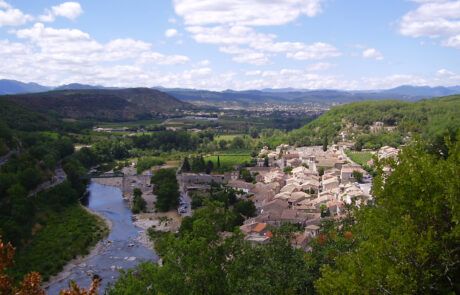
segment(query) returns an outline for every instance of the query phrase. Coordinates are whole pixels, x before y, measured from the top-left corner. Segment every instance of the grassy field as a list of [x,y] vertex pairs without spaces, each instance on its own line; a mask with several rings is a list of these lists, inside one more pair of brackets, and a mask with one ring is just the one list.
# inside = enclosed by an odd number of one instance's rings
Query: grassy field
[[351,158],[350,159],[358,164],[363,165],[367,165],[367,162],[371,159],[372,159],[373,154],[369,152],[357,152],[347,151],[347,155]]
[[151,119],[149,120],[130,121],[124,122],[99,122],[98,121],[97,126],[103,128],[119,128],[128,127],[128,128],[142,125],[144,126],[160,124],[164,121],[161,119]]
[[213,162],[215,168],[217,168],[217,162],[218,156],[220,159],[220,168],[223,170],[230,170],[234,167],[233,166],[242,164],[246,162],[250,162],[252,157],[248,154],[223,154],[221,155],[216,155],[208,156],[204,158],[206,162],[210,160],[211,161]]
[[232,141],[235,137],[239,136],[241,137],[244,135],[242,134],[227,134],[225,135],[218,135],[214,137],[214,140],[217,141],[224,140],[228,141]]
[[40,272],[44,280],[48,280],[50,276],[59,273],[67,262],[75,258],[79,255],[84,255],[88,254],[88,249],[108,234],[108,229],[104,222],[98,217],[89,213],[80,204],[75,204],[58,213],[50,212],[45,226],[38,231],[27,246],[19,250],[15,258],[15,267],[13,271],[15,276],[19,277],[31,271],[35,271]]

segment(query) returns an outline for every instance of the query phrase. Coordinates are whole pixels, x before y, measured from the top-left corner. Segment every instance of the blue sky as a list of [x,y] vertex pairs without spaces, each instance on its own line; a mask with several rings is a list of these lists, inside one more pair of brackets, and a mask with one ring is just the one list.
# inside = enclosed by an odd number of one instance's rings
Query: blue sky
[[155,86],[218,89],[249,89],[293,87],[298,88],[374,89],[394,87],[402,84],[425,85],[460,85],[460,1],[442,0],[235,0],[138,0],[134,1],[100,0],[65,1],[47,0],[0,0],[0,78],[37,82],[46,85],[57,85],[75,82],[111,86]]

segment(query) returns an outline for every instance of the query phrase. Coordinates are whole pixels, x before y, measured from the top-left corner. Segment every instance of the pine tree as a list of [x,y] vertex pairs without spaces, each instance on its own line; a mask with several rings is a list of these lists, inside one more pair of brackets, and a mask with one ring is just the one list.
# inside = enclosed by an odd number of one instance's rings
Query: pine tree
[[190,164],[188,158],[189,157],[185,157],[183,162],[182,169],[183,172],[190,172],[191,169]]

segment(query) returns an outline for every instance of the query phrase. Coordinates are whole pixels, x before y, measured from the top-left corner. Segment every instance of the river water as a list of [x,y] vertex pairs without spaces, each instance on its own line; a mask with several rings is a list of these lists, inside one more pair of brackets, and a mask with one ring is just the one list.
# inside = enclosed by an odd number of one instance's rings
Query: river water
[[67,287],[70,280],[74,280],[79,286],[86,288],[90,285],[92,276],[98,274],[102,279],[100,290],[100,294],[104,294],[103,290],[111,283],[115,282],[119,275],[119,270],[132,268],[144,261],[158,261],[158,257],[153,250],[143,245],[139,240],[140,233],[142,230],[134,225],[131,219],[132,215],[127,203],[123,199],[119,188],[92,183],[89,187],[89,198],[87,207],[91,210],[102,215],[111,221],[112,225],[111,231],[108,237],[103,241],[103,245],[99,251],[94,255],[89,257],[62,275],[67,276],[62,280],[53,282],[46,291],[51,295],[59,294],[59,290]]

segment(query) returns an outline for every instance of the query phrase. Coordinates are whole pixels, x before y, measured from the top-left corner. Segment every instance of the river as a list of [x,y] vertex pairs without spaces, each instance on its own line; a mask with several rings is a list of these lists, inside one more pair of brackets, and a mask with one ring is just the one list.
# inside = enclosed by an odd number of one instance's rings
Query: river
[[95,183],[91,183],[89,187],[89,197],[87,207],[92,211],[102,215],[111,222],[112,226],[109,235],[95,251],[91,255],[74,265],[70,264],[59,276],[60,280],[55,280],[50,284],[46,290],[48,294],[52,295],[59,294],[59,290],[67,287],[70,280],[74,280],[79,286],[86,288],[90,285],[92,276],[97,273],[102,279],[100,293],[103,294],[103,290],[111,283],[115,282],[119,275],[119,270],[133,268],[142,261],[150,260],[158,261],[158,257],[153,250],[142,244],[139,240],[141,229],[135,226],[131,220],[132,215],[127,203],[123,200],[121,190],[115,187],[106,186]]

